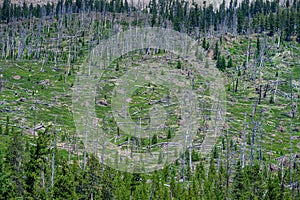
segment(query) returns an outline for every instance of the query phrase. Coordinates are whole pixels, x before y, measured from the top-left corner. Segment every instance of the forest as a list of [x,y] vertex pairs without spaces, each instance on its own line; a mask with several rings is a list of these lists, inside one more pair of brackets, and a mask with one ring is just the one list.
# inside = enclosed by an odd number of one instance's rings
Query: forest
[[[153,0],[149,2],[126,0],[60,0],[56,3],[47,2],[40,4],[13,3],[9,0],[3,0],[0,8],[0,199],[184,199],[290,199],[300,199],[300,110],[299,106],[300,84],[300,0],[273,1],[265,0],[233,0],[220,2],[218,6],[208,1],[198,4],[193,1],[175,0]],[[112,38],[119,35],[124,36],[124,48],[130,48],[131,38],[137,38],[133,33],[146,28],[150,30],[170,30],[169,35],[161,35],[161,38],[171,38],[177,33],[192,39],[196,45],[189,58],[164,49],[153,48],[148,40],[143,48],[124,53],[112,58],[112,52],[104,51],[104,57],[97,55],[95,49],[119,48]],[[164,77],[167,72],[182,77],[196,96],[194,114],[186,114],[197,123],[187,123],[185,106],[188,110],[193,110],[193,97],[186,98],[173,93],[170,88],[177,85],[181,86],[183,82],[168,85],[135,75],[148,77],[141,70],[149,71],[157,77]],[[146,171],[144,162],[127,170],[118,170],[123,166],[129,166],[130,159],[137,154],[145,154],[158,169]],[[88,68],[86,64],[94,54],[100,62],[108,63],[102,70],[102,76],[95,80],[96,68]],[[81,82],[95,83],[96,87],[79,89],[82,99],[73,94]],[[191,135],[195,136],[177,153],[176,146],[178,138],[187,138]],[[152,125],[161,121],[157,116],[163,116],[165,121],[162,127],[150,134]],[[170,162],[168,149],[175,145],[175,159]],[[93,104],[94,114],[80,103]],[[222,83],[223,90],[214,88],[213,81]],[[181,127],[187,127],[191,133],[181,132]],[[80,112],[85,113],[87,117],[75,117]],[[106,142],[113,145],[118,149],[110,149]],[[87,98],[93,91],[95,96],[91,99]],[[199,63],[202,68],[198,69],[195,63]],[[130,122],[126,116],[130,114]]]

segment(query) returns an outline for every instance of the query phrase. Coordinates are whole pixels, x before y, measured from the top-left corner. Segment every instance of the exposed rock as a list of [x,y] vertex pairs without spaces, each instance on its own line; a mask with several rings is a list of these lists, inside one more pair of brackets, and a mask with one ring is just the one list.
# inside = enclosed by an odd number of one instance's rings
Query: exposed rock
[[295,126],[293,129],[293,131],[298,132],[300,132],[300,127],[299,126]]
[[97,105],[104,106],[108,106],[108,104],[106,100],[104,99],[100,100],[97,100],[96,103]]
[[286,156],[282,156],[278,158],[275,158],[275,160],[279,161],[280,165],[283,165],[285,167],[289,166],[289,161],[287,157]]
[[162,139],[166,139],[166,136],[162,135],[158,135],[158,138]]
[[277,131],[281,132],[282,133],[286,132],[286,128],[280,125],[280,126],[277,127]]
[[12,79],[19,80],[21,79],[21,76],[17,75],[12,77],[14,78]]
[[44,85],[50,85],[50,80],[49,79],[45,79],[45,80],[37,82],[37,84]]
[[21,102],[25,102],[26,100],[27,99],[23,97],[18,100]]
[[9,103],[5,101],[0,101],[0,105],[5,105]]
[[223,126],[223,130],[224,128],[225,130],[230,128],[228,124],[228,123],[225,122]]
[[270,170],[273,172],[278,172],[279,171],[279,167],[278,166],[274,164],[270,164]]
[[128,103],[131,103],[132,102],[132,98],[130,98],[126,99],[127,104]]
[[210,50],[209,48],[207,55],[209,58],[213,58],[214,52],[212,48]]

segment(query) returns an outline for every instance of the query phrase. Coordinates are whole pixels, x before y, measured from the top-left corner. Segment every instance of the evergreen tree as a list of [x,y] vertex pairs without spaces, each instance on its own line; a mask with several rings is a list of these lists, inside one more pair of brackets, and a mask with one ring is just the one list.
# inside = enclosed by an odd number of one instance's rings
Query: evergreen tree
[[28,146],[29,152],[29,158],[28,158],[26,163],[25,164],[25,176],[26,174],[25,182],[26,196],[31,197],[37,197],[41,192],[45,191],[45,185],[43,185],[43,176],[45,173],[45,169],[47,162],[48,155],[50,155],[49,142],[51,138],[50,134],[48,134],[49,126],[45,131],[37,133],[39,135],[35,137],[34,144],[29,147]]
[[180,60],[177,62],[177,69],[182,69],[182,64]]
[[217,41],[215,45],[213,59],[218,60],[220,56],[219,48],[218,43]]
[[155,133],[152,137],[152,144],[156,144],[158,140],[157,135]]
[[71,167],[63,157],[60,157],[60,168],[58,168],[57,174],[58,174],[55,179],[53,190],[52,198],[55,199],[77,199],[76,190],[76,181],[74,175],[74,173],[78,173],[75,171],[73,171]]
[[220,71],[224,71],[226,67],[226,63],[225,58],[224,56],[219,56],[217,60],[216,66]]
[[1,16],[3,21],[4,20],[7,22],[11,21],[10,20],[11,14],[10,16],[11,5],[11,1],[9,0],[4,0],[2,6],[2,13],[1,11],[2,16]]
[[10,171],[7,170],[4,165],[3,161],[4,159],[0,149],[0,198],[3,199],[11,199],[15,198],[15,193],[13,192],[15,187],[14,183],[11,182],[10,177]]
[[10,124],[9,116],[7,116],[6,119],[5,132],[6,135],[9,135],[9,122]]
[[22,138],[23,140],[23,137],[20,132],[19,132],[12,130],[11,132],[10,139],[6,152],[5,161],[6,171],[7,169],[10,173],[10,181],[14,187],[12,188],[11,193],[12,193],[14,197],[20,197],[24,196],[24,189],[23,172],[24,148]]
[[[169,127],[168,132],[167,139],[171,139],[172,137],[171,129]],[[1,134],[1,133],[0,132],[0,134]]]
[[235,174],[233,179],[232,198],[235,199],[244,199],[247,194],[248,190],[247,183],[248,182],[246,177],[242,169],[240,161],[238,161],[236,168]]
[[227,68],[232,68],[233,66],[232,58],[230,57],[227,64]]

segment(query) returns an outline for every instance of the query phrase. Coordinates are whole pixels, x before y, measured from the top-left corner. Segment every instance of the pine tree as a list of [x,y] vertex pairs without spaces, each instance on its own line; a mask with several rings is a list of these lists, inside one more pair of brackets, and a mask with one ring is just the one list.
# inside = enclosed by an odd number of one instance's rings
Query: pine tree
[[220,56],[219,48],[218,43],[219,42],[216,42],[214,50],[214,54],[213,58],[214,60],[218,60]]
[[10,20],[11,14],[10,16],[11,2],[10,0],[4,0],[3,2],[2,9],[2,13],[1,11],[2,15],[2,20],[4,20],[8,23]]
[[151,17],[151,26],[154,26],[156,24],[157,20],[157,7],[156,0],[152,0],[151,3],[150,11]]
[[119,172],[117,172],[115,182],[114,180],[113,186],[118,189],[116,189],[114,195],[117,200],[130,199],[130,192],[129,188],[130,186],[130,181],[128,175],[127,175],[128,173],[123,174]]
[[257,34],[256,48],[257,55],[259,55],[261,46],[260,44],[260,40],[258,35]]
[[152,137],[152,144],[156,144],[158,139],[156,134],[155,133]]
[[177,62],[177,69],[182,69],[182,64],[180,60]]
[[60,157],[60,161],[59,159],[60,164],[60,168],[58,168],[57,174],[54,185],[53,190],[52,198],[55,199],[77,199],[76,190],[76,181],[74,177],[74,172],[70,166],[67,162],[63,157]]
[[6,118],[5,132],[6,135],[9,135],[9,120],[10,122],[9,117],[8,115]]
[[25,165],[26,176],[25,181],[25,187],[27,195],[30,195],[27,197],[31,197],[36,196],[45,190],[45,185],[42,184],[46,182],[45,181],[43,176],[45,173],[45,169],[47,161],[48,156],[50,155],[49,142],[51,138],[51,136],[48,132],[50,127],[47,127],[45,131],[41,132],[38,133],[38,137],[37,135],[34,140],[34,145],[28,147],[29,151],[29,157],[26,162]]
[[10,177],[10,171],[7,170],[4,165],[3,161],[4,159],[2,154],[0,150],[0,198],[3,199],[14,199],[15,197],[13,192],[12,192],[14,189],[15,188],[14,183],[11,182]]
[[204,185],[204,193],[206,198],[209,199],[215,199],[215,190],[216,170],[214,161],[213,156],[211,156],[210,161],[209,167],[207,180],[205,180]]
[[232,68],[233,66],[232,58],[230,57],[227,64],[227,68]]
[[[245,172],[249,181],[248,189],[252,194],[251,193],[250,198],[254,198],[256,197],[258,198],[263,196],[263,192],[264,192],[262,187],[263,183],[262,177],[261,176],[260,167],[258,163],[256,161],[255,165],[251,166],[250,165],[245,168]],[[252,193],[251,191],[252,189]]]
[[171,129],[169,127],[168,132],[167,139],[171,139],[172,137]]
[[267,182],[267,188],[266,199],[284,199],[280,197],[280,190],[281,190],[279,186],[280,184],[275,178],[275,180],[269,176]]
[[206,49],[207,45],[206,39],[205,36],[202,42],[202,48],[206,50],[208,49]]
[[11,132],[10,139],[6,152],[5,161],[6,171],[7,169],[10,173],[10,181],[14,186],[14,187],[11,191],[12,195],[16,197],[20,197],[24,196],[24,190],[23,167],[24,153],[24,149],[23,140],[22,142],[23,137],[20,132],[19,132],[12,130]]
[[237,17],[237,31],[238,33],[242,33],[243,29],[244,23],[245,18],[243,13],[242,10],[238,10]]
[[219,56],[217,60],[216,66],[220,71],[224,71],[226,67],[226,63],[225,58],[224,56]]
[[233,179],[232,194],[232,198],[235,199],[244,199],[245,195],[246,197],[246,193],[248,190],[247,183],[247,179],[242,169],[240,161],[238,161],[236,168],[235,174]]
[[23,3],[23,8],[22,6],[23,11],[23,15],[26,19],[28,16],[28,11],[29,13],[28,8],[28,7],[25,1]]

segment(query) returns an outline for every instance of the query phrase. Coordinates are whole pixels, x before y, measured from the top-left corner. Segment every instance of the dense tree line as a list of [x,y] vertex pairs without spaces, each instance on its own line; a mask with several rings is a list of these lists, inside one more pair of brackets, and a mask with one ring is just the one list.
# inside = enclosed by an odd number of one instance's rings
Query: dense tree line
[[10,0],[4,0],[1,10],[1,20],[8,22],[20,19],[50,15],[59,15],[67,13],[90,12],[131,13],[141,9],[145,13],[151,14],[151,20],[150,24],[153,26],[165,26],[168,21],[172,22],[174,29],[180,31],[184,31],[189,33],[197,31],[197,35],[204,33],[206,34],[211,31],[223,34],[227,32],[235,34],[257,33],[266,32],[271,36],[277,33],[281,35],[284,40],[291,40],[293,35],[300,42],[300,4],[299,0],[287,1],[285,5],[281,4],[279,0],[271,1],[256,0],[254,1],[245,0],[238,4],[237,0],[231,0],[227,7],[225,1],[221,3],[218,9],[214,9],[213,4],[207,5],[205,0],[202,6],[195,3],[190,4],[186,1],[172,0],[152,0],[143,10],[140,5],[138,8],[127,1],[117,0],[108,1],[102,0],[76,0],[75,2],[71,0],[59,0],[56,5],[48,3],[42,6],[38,5],[34,6],[32,4],[28,5],[25,2],[23,5],[11,4]]
[[[179,162],[166,166],[163,170],[154,172],[150,174],[132,174],[117,171],[101,164],[94,155],[88,155],[86,168],[83,167],[82,157],[74,154],[68,158],[67,153],[62,150],[51,148],[54,135],[53,128],[47,127],[45,131],[39,132],[34,138],[26,136],[23,131],[7,126],[1,133],[0,137],[7,141],[7,146],[0,151],[0,199],[8,199],[20,197],[32,199],[134,199],[223,199],[227,198],[234,199],[298,199],[300,195],[299,186],[300,169],[299,163],[295,163],[292,176],[288,167],[284,167],[276,173],[271,171],[271,164],[266,161],[261,165],[257,162],[242,167],[240,160],[234,166],[230,165],[228,159],[220,159],[221,154],[227,155],[235,151],[235,147],[229,142],[223,142],[222,146],[213,150],[208,168],[207,161],[197,157],[194,169],[185,168],[185,173],[182,173]],[[51,167],[52,152],[56,153],[54,169]],[[294,182],[290,186],[290,176]],[[188,159],[185,164],[188,165]]]
[[[23,5],[11,4],[10,0],[4,0],[1,9],[1,17],[2,21],[7,23],[19,20],[29,19],[33,17],[37,18],[54,17],[59,21],[63,20],[64,25],[68,23],[68,16],[73,13],[89,13],[94,12],[103,14],[104,18],[108,14],[123,13],[125,17],[130,16],[137,11],[139,16],[144,15],[147,22],[143,21],[144,24],[152,26],[167,27],[169,23],[175,30],[185,32],[196,38],[204,38],[202,47],[206,50],[210,49],[210,44],[204,39],[212,35],[216,35],[220,38],[226,34],[230,33],[233,35],[267,34],[269,36],[274,36],[278,37],[279,43],[284,40],[287,41],[295,40],[300,42],[300,15],[299,0],[295,0],[290,3],[288,0],[284,5],[278,0],[272,1],[268,1],[257,0],[253,1],[245,0],[238,4],[237,0],[231,0],[227,6],[224,0],[217,9],[211,5],[206,5],[205,1],[202,6],[195,3],[188,4],[188,2],[176,0],[153,0],[147,5],[142,7],[140,1],[136,7],[127,1],[117,0],[110,1],[100,0],[78,0],[74,1],[70,0],[59,0],[57,4],[35,5],[23,3]],[[229,59],[219,53],[213,57],[216,61],[216,67],[222,71],[233,66]],[[215,44],[213,47],[215,52],[217,47]],[[14,38],[10,32],[8,36]],[[18,51],[18,58],[22,51]],[[69,22],[68,27],[73,24]],[[83,40],[82,46],[85,45]],[[137,20],[135,25],[139,23]],[[27,38],[26,44],[29,42]],[[257,55],[258,59],[261,56]]]

